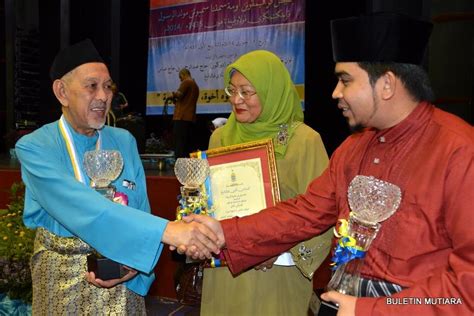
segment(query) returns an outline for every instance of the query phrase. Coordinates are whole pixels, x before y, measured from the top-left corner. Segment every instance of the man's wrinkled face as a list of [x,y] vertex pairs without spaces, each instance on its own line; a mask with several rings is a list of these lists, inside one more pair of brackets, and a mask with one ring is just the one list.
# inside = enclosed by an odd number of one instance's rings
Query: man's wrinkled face
[[113,94],[112,89],[112,80],[105,64],[101,63],[86,63],[76,68],[61,79],[64,83],[65,87],[65,103],[63,103],[64,113],[68,121],[77,132],[87,135],[93,135],[96,129],[101,129],[105,124],[108,111],[109,111]]
[[378,106],[377,96],[369,81],[369,77],[366,71],[359,67],[357,63],[347,62],[342,63],[337,63],[335,69],[335,73],[338,79],[338,82],[332,94],[333,98],[338,100],[338,107],[342,112],[352,130],[359,130],[365,127],[373,127],[377,118]]

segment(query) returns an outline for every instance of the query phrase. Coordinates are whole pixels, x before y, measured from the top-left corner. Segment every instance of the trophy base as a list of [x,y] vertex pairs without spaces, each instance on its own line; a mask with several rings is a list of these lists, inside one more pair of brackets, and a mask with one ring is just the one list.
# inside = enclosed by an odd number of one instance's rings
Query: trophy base
[[105,197],[110,200],[114,200],[113,199],[115,195],[116,189],[114,186],[110,185],[106,187],[94,187],[95,190]]
[[119,279],[126,275],[128,271],[121,264],[114,261],[110,259],[104,257],[100,257],[95,254],[91,254],[87,256],[87,266],[89,272],[94,272],[96,277],[102,280]]
[[321,300],[321,304],[318,312],[318,316],[336,316],[338,312],[338,306],[332,303],[324,301]]

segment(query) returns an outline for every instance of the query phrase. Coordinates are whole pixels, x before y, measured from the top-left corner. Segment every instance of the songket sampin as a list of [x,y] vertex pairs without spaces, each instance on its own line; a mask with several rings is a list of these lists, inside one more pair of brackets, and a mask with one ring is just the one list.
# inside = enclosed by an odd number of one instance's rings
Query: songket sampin
[[348,220],[340,220],[341,224],[338,231],[335,231],[335,236],[339,238],[332,260],[334,273],[328,285],[328,290],[334,290],[344,294],[355,296],[359,296],[358,289],[360,278],[360,271],[363,265],[365,256],[372,242],[376,237],[381,225],[380,223],[392,216],[399,207],[401,200],[401,191],[399,187],[393,184],[378,179],[371,176],[365,176],[357,175],[351,182],[348,189],[348,200],[351,212]]

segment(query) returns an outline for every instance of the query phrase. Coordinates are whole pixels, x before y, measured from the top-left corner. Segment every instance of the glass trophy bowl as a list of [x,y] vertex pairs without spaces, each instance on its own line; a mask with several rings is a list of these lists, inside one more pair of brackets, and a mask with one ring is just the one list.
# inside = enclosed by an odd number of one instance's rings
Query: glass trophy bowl
[[93,182],[93,188],[103,195],[112,200],[115,193],[115,187],[109,184],[113,181],[120,175],[123,167],[123,160],[120,152],[116,150],[96,150],[92,151],[89,151],[84,154],[84,167],[87,174]]
[[359,220],[368,224],[375,224],[384,221],[394,214],[401,202],[401,192],[399,187],[393,184],[383,181],[371,176],[363,176],[357,175],[351,182],[348,191],[348,200],[350,208],[354,215]]
[[[358,296],[358,286],[360,278],[360,273],[365,255],[374,239],[375,239],[380,228],[380,223],[393,215],[400,205],[401,199],[401,191],[399,187],[393,184],[378,179],[371,176],[365,176],[357,175],[351,182],[348,189],[348,199],[351,212],[348,223],[348,229],[347,236],[357,243],[351,250],[357,249],[364,253],[361,257],[356,257],[338,265],[328,285],[328,290],[334,290],[347,295]],[[336,252],[340,250],[344,251],[344,249],[336,248]]]
[[209,174],[209,167],[207,159],[189,158],[178,158],[175,163],[174,169],[177,180],[187,188],[199,188],[200,185],[202,185]]

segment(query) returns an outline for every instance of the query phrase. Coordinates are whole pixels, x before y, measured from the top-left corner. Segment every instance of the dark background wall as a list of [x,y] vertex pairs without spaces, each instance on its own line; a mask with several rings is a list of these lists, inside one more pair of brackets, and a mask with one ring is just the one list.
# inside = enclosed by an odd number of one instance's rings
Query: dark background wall
[[[113,78],[129,101],[129,111],[141,114],[146,135],[158,131],[168,124],[165,118],[157,116],[145,117],[148,38],[149,0],[47,0],[0,0],[0,103],[0,134],[4,136],[17,127],[33,128],[55,120],[60,116],[60,108],[51,91],[51,84],[48,73],[50,64],[56,53],[61,47],[88,37],[92,39],[108,64]],[[350,1],[337,0],[333,1],[307,1],[306,36],[306,102],[305,122],[321,134],[330,154],[349,133],[345,121],[330,96],[336,82],[334,77],[329,24],[330,19],[356,15],[367,12],[393,10],[431,19],[435,25],[426,61],[426,65],[438,96],[438,105],[472,122],[474,43],[474,2],[470,0],[358,0]],[[206,123],[218,115],[199,115],[197,139],[199,148],[206,149],[208,133]],[[37,64],[32,71],[19,67],[28,59]],[[7,150],[10,145],[3,136],[0,140],[0,152]],[[36,50],[28,49],[26,43],[38,46]],[[19,98],[26,95],[25,91],[33,95],[29,99]],[[26,83],[20,77],[28,75]]]

